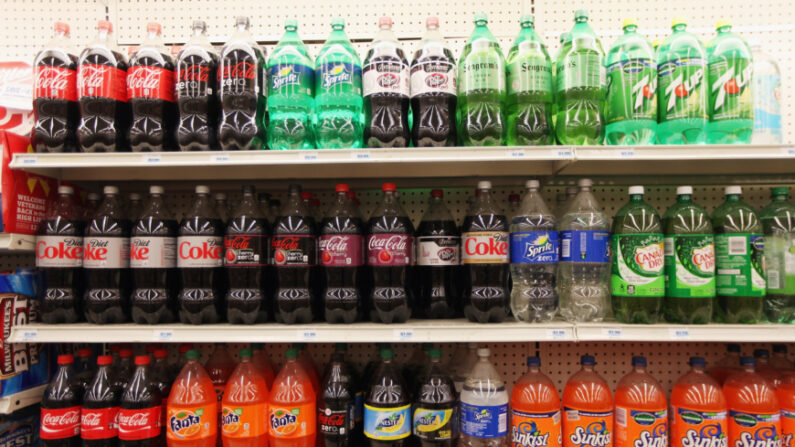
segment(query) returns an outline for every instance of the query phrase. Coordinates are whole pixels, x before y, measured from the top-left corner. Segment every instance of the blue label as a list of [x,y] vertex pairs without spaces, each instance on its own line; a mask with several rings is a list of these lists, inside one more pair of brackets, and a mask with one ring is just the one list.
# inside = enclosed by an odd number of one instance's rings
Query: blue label
[[362,391],[360,391],[355,394],[354,409],[354,421],[362,421],[363,417],[363,408],[365,393]]
[[312,96],[314,87],[314,70],[308,66],[297,64],[277,64],[268,68],[267,73],[269,85],[269,95],[279,94],[283,89],[287,93],[293,93],[306,94]]
[[461,431],[466,435],[477,438],[494,438],[506,436],[508,427],[508,405],[486,406],[477,406],[461,402],[460,406],[461,410]]
[[529,231],[525,232],[512,233],[510,250],[511,256],[511,263],[517,264],[524,263],[557,263],[559,259],[559,246],[558,233],[554,231]]
[[402,407],[390,408],[384,408],[374,407],[364,404],[364,432],[367,437],[378,440],[393,440],[407,438],[411,432],[411,406],[407,405]]
[[316,68],[316,76],[317,90],[330,90],[328,89],[348,87],[344,89],[352,93],[361,94],[362,82],[362,68],[349,63],[335,62],[330,63],[325,63]]
[[561,254],[560,259],[562,262],[607,263],[610,261],[609,247],[610,235],[609,231],[579,230],[565,230],[560,233],[561,239]]
[[781,106],[779,101],[781,82],[781,77],[778,75],[754,75],[753,79],[755,84],[754,92],[754,129],[768,132],[772,135],[780,137],[781,133]]

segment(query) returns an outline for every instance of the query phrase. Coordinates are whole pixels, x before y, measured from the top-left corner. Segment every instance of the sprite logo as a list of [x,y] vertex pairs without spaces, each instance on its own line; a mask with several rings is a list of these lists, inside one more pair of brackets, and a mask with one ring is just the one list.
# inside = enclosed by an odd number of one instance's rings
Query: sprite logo
[[299,74],[295,72],[292,66],[286,66],[281,68],[277,74],[272,79],[272,89],[277,90],[288,84],[299,84]]
[[688,80],[683,80],[683,74],[679,73],[672,83],[667,86],[664,94],[669,98],[666,106],[666,110],[669,111],[673,109],[676,103],[676,98],[686,98],[702,81],[704,77],[704,69],[698,69],[692,73]]
[[345,65],[341,64],[337,64],[331,68],[331,69],[324,73],[322,88],[327,89],[332,87],[337,84],[344,83],[351,83],[351,72],[346,69]]
[[741,93],[745,87],[751,82],[753,67],[749,65],[740,72],[735,79],[735,67],[730,67],[712,84],[711,89],[712,93],[715,97],[714,111],[718,111],[724,104],[726,99],[726,95],[737,95]]
[[540,255],[553,253],[555,250],[555,246],[549,241],[549,237],[547,233],[540,235],[535,239],[525,244],[525,251],[524,258],[532,259]]

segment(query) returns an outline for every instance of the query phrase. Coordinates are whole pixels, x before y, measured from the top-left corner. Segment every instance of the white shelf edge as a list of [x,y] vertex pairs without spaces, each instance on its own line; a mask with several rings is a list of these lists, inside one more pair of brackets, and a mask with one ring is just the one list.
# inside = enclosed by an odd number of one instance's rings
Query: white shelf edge
[[6,396],[0,398],[0,414],[10,414],[20,409],[40,402],[47,385],[42,385]]
[[668,341],[681,342],[795,342],[795,326],[783,324],[751,324],[747,325],[725,324],[690,325],[674,324],[632,325],[608,322],[601,323],[576,323],[576,335],[578,341],[655,341],[664,342]]
[[0,252],[33,252],[35,247],[35,236],[31,235],[12,233],[0,233]]

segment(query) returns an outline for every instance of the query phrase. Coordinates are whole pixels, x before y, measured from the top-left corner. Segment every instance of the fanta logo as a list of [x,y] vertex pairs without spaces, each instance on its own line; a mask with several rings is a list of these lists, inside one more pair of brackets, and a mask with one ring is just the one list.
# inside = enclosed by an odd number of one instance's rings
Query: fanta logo
[[686,432],[685,436],[681,441],[682,447],[728,447],[728,440],[726,435],[718,424],[704,426],[698,431],[691,429]]
[[571,442],[575,445],[597,447],[605,447],[611,443],[611,434],[606,427],[606,423],[602,422],[596,422],[589,425],[585,428],[581,427],[577,427],[574,432],[570,437]]
[[525,244],[525,252],[524,257],[532,259],[542,255],[555,253],[556,250],[554,245],[549,240],[549,236],[546,234],[542,234],[532,241]]
[[714,245],[712,244],[699,248],[693,250],[692,261],[694,265],[696,265],[699,270],[703,272],[712,272],[714,269],[715,262]]
[[765,426],[757,430],[753,434],[749,432],[743,432],[738,440],[735,440],[734,447],[782,447],[782,439],[777,434],[775,426]]
[[542,433],[537,429],[537,425],[533,422],[521,422],[518,426],[514,426],[512,432],[512,442],[514,446],[521,447],[540,447],[547,446],[549,442],[549,433]]
[[233,412],[229,412],[231,413],[224,414],[222,417],[222,424],[225,426],[235,424],[239,424],[240,420],[240,419],[239,415],[238,415]]
[[727,94],[732,95],[738,95],[751,80],[753,67],[749,65],[735,78],[734,76],[735,72],[735,68],[731,67],[724,73],[712,84],[711,89],[715,99],[714,110],[716,111],[724,105]]
[[[635,257],[635,261],[644,271],[657,272],[662,271],[664,263],[664,252],[661,244],[652,244],[645,247],[640,247],[636,249]],[[653,419],[654,419],[652,415],[646,415]]]
[[333,67],[325,73],[323,79],[322,88],[327,89],[337,84],[346,83],[351,83],[351,73],[347,71],[345,66],[340,64]]
[[666,108],[668,112],[675,106],[677,98],[686,98],[701,82],[704,76],[704,70],[702,69],[694,71],[688,80],[683,82],[683,75],[680,73],[671,84],[666,87],[665,94],[669,99]]
[[297,430],[297,416],[291,412],[285,409],[275,409],[270,416],[270,424],[272,429],[276,435],[281,436],[289,435]]
[[[668,438],[666,426],[666,423],[660,423],[650,431],[646,430],[642,431],[637,439],[633,442],[633,447],[668,447]],[[642,413],[635,416],[635,420],[638,421],[638,417],[643,416],[647,418],[651,418],[652,424],[655,419],[653,415]],[[651,425],[649,423],[643,425]]]
[[286,85],[295,84],[299,84],[299,74],[293,71],[293,68],[290,66],[286,66],[281,69],[272,79],[272,90],[278,90]]
[[169,424],[172,434],[180,438],[186,438],[194,435],[198,433],[201,427],[201,420],[200,416],[204,411],[200,409],[195,412],[189,411],[183,411],[169,418]]

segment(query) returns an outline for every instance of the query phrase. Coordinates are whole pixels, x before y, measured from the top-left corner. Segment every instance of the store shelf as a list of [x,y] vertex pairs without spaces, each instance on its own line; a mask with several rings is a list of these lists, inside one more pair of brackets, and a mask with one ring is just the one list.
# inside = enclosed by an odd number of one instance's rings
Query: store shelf
[[35,236],[31,235],[11,233],[0,233],[0,253],[17,252],[33,252],[35,245]]
[[612,322],[603,323],[582,323],[576,324],[576,335],[577,341],[651,341],[732,342],[795,342],[795,326],[791,325],[767,324],[745,325],[712,324],[706,325],[677,325],[667,324],[645,325],[635,325],[619,324]]
[[20,409],[40,402],[44,392],[46,385],[42,385],[17,393],[12,394],[4,397],[0,397],[0,414],[10,414]]

